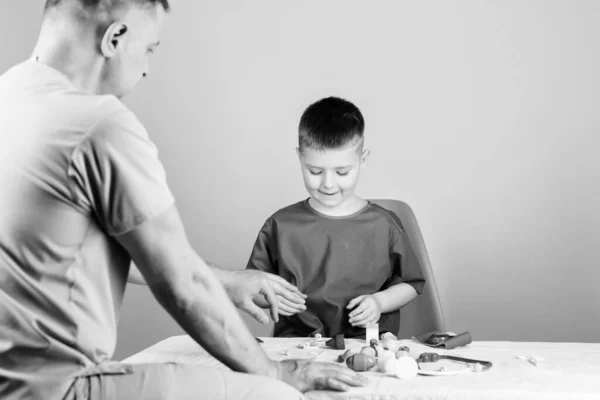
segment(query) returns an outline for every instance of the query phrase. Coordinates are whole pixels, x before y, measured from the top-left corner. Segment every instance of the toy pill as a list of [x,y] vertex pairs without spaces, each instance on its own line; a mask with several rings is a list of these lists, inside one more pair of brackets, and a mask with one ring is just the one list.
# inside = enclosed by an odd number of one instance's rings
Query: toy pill
[[410,349],[409,348],[405,346],[400,346],[396,352],[396,358],[404,357],[405,356],[409,356]]
[[397,359],[395,357],[393,358],[389,358],[384,361],[382,369],[385,374],[395,375],[395,367]]
[[396,353],[401,346],[399,341],[393,340],[388,340],[384,342],[384,347],[393,352]]
[[400,379],[408,379],[412,378],[416,376],[418,371],[418,365],[416,361],[411,357],[405,356],[400,357],[394,360],[394,369],[393,373]]
[[377,357],[378,355],[377,349],[375,347],[365,346],[360,350],[360,354],[361,353],[368,355],[372,357]]
[[380,370],[384,371],[385,369],[385,363],[390,359],[394,359],[395,361],[396,357],[393,352],[387,350],[383,350],[380,354],[379,352],[378,361],[378,365],[380,369]]
[[482,364],[478,363],[477,363],[472,366],[472,371],[475,372],[481,372],[483,371],[483,367]]
[[351,356],[346,359],[346,363],[349,368],[355,371],[361,372],[366,371],[374,367],[377,362],[375,358],[367,354],[362,353],[358,353]]

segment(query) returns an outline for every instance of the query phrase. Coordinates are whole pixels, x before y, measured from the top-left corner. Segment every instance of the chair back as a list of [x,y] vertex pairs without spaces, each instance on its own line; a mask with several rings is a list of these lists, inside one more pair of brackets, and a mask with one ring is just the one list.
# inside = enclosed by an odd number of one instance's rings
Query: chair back
[[426,281],[422,293],[414,300],[400,310],[400,329],[398,333],[398,339],[408,339],[415,337],[421,340],[426,339],[432,332],[446,332],[446,328],[440,300],[432,268],[419,225],[413,211],[409,205],[402,201],[389,199],[372,199],[370,201],[396,214],[402,223],[421,267]]

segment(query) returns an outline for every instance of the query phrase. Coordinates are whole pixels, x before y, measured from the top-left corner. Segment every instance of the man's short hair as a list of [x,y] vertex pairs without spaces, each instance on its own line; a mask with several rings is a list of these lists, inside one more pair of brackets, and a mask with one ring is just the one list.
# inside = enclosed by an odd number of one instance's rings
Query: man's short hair
[[306,148],[318,150],[339,148],[351,143],[362,140],[365,126],[364,119],[359,109],[352,103],[346,100],[336,97],[329,97],[320,100],[310,105],[304,112],[301,117],[298,129],[299,133],[299,147],[300,151]]
[[[121,3],[126,2],[135,3],[143,5],[149,4],[150,5],[155,5],[159,4],[162,5],[165,11],[170,11],[170,6],[168,0],[75,0],[79,3],[85,8],[96,9],[102,6],[106,8],[110,8]],[[45,10],[55,7],[64,2],[66,0],[46,0]]]

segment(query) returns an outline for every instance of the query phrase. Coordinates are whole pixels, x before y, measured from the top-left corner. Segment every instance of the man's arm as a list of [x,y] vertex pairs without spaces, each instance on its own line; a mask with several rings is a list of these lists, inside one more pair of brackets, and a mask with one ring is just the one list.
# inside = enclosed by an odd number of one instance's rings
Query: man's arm
[[127,280],[129,284],[130,283],[140,285],[147,285],[147,284],[143,276],[135,264],[135,263],[131,262],[130,268]]
[[[304,306],[306,295],[300,291],[297,287],[288,282],[280,276],[270,273],[257,270],[227,270],[213,264],[209,263],[208,264],[224,286],[230,298],[238,308],[244,310],[260,322],[265,323],[269,323],[261,309],[269,308],[272,320],[278,322],[278,313],[284,315],[293,315],[287,310],[294,309],[298,309],[294,312],[304,311],[306,307]],[[259,292],[260,285],[269,285],[273,290],[276,295],[277,304],[272,304],[264,294]],[[250,298],[252,302],[246,300]]]
[[[245,311],[258,321],[265,324],[270,322],[261,309],[269,308],[273,321],[278,322],[278,311],[286,315],[287,308],[296,308],[303,312],[306,295],[302,293],[293,285],[276,275],[254,270],[227,270],[209,262],[205,262],[220,281],[235,306]],[[146,281],[136,265],[132,262],[127,282],[140,285],[146,285]],[[277,302],[269,303],[268,299],[261,293],[265,286],[270,286],[275,291]],[[283,306],[284,312],[278,309]]]
[[[117,239],[129,252],[155,297],[189,335],[211,354],[233,370],[270,376],[281,380],[304,392],[317,389],[346,390],[351,386],[362,386],[369,382],[366,378],[343,366],[335,364],[314,362],[307,360],[287,360],[276,362],[269,359],[243,322],[218,279],[208,265],[191,249],[175,205]],[[276,304],[275,293],[267,284],[261,292],[271,304]]]
[[[118,237],[117,240],[128,250],[152,292],[159,302],[189,335],[214,356],[235,371],[247,372],[276,377],[278,373],[277,365],[269,360],[243,322],[219,281],[208,266],[194,251],[189,243],[175,205],[171,208],[130,232]],[[264,293],[268,297],[274,297],[273,291]]]
[[[274,231],[275,220],[271,216],[265,222],[259,231],[246,266],[246,273],[256,273],[258,270],[264,272],[271,281],[276,292],[279,305],[279,313],[285,316],[289,316],[306,310],[305,301],[307,296],[298,290],[281,290],[283,286],[287,285],[296,288],[281,277],[279,273],[278,257],[276,257],[278,244],[278,236]],[[253,300],[256,305],[261,308],[267,308],[268,304],[264,296],[254,296]]]

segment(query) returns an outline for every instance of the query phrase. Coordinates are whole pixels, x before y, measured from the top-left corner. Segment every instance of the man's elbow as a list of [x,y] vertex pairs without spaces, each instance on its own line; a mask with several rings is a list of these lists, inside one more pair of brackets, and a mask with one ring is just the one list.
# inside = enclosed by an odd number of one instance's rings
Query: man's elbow
[[194,300],[190,290],[186,288],[187,284],[184,280],[176,279],[166,279],[162,280],[149,281],[148,286],[156,299],[169,313],[176,312],[179,314],[184,313],[193,308]]
[[198,303],[204,303],[209,302],[214,295],[219,282],[209,268],[203,268],[190,269],[184,268],[175,272],[172,275],[158,279],[149,280],[148,284],[153,294],[162,305],[169,310],[176,310],[179,312],[186,312],[193,308],[197,307]]

